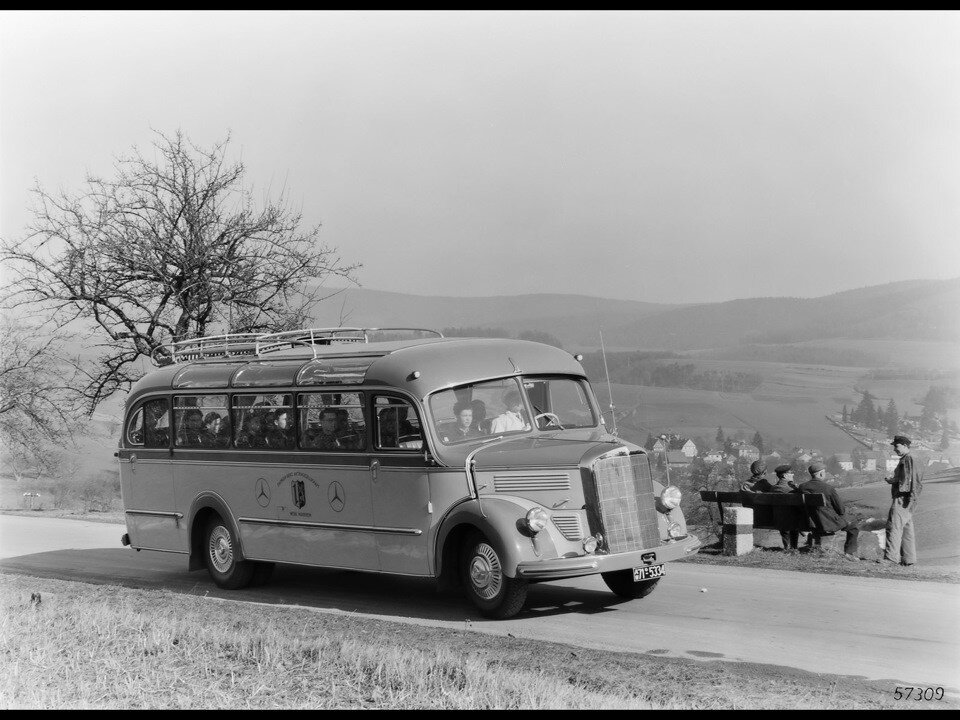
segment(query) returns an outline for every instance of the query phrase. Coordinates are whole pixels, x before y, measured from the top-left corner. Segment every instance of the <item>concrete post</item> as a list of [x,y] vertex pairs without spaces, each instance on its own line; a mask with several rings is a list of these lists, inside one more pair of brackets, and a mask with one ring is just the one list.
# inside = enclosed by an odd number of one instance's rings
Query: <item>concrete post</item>
[[723,515],[723,555],[732,556],[745,555],[753,550],[753,508],[724,506]]

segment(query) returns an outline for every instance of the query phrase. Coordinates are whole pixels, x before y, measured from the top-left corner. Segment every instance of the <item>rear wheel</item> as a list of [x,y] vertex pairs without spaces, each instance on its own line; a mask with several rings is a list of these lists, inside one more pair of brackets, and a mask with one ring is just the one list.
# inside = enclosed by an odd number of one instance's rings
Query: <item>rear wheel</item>
[[461,557],[460,567],[463,586],[468,597],[484,616],[499,619],[503,619],[511,617],[520,611],[526,599],[528,585],[526,581],[519,578],[510,578],[504,574],[501,560],[498,553],[483,535],[475,533],[465,543]]
[[661,578],[650,579],[637,582],[633,580],[633,569],[623,570],[601,573],[601,577],[612,592],[621,597],[632,599],[642,598],[650,594]]
[[215,583],[220,587],[228,589],[239,589],[251,583],[255,570],[254,563],[239,559],[237,540],[228,524],[217,515],[208,522],[205,533],[205,559],[208,570]]

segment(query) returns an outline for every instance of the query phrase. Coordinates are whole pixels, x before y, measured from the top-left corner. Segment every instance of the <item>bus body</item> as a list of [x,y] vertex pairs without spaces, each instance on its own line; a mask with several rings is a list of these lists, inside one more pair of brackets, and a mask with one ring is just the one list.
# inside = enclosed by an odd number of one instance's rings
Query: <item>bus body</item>
[[371,332],[336,329],[258,336],[223,336],[173,344],[165,364],[136,383],[127,399],[118,455],[127,532],[122,541],[134,548],[185,554],[191,571],[206,567],[217,584],[231,589],[266,582],[275,562],[428,577],[459,586],[485,616],[507,618],[522,609],[528,583],[600,573],[613,593],[640,598],[651,591],[665,570],[663,563],[696,551],[700,541],[687,533],[676,490],[655,483],[646,451],[607,433],[595,398],[577,357],[551,346],[519,340],[428,337],[370,341]]

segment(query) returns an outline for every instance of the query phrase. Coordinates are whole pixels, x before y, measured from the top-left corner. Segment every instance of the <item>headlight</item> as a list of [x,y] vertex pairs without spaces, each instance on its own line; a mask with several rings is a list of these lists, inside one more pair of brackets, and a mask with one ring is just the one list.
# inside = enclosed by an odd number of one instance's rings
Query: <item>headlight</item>
[[679,488],[675,486],[668,486],[663,491],[660,499],[663,506],[669,509],[674,509],[680,505],[682,494]]
[[598,541],[596,537],[591,536],[584,539],[582,543],[585,553],[591,554],[595,552],[598,546]]
[[528,529],[533,533],[537,533],[544,529],[549,521],[549,515],[542,507],[534,507],[526,513],[525,520]]

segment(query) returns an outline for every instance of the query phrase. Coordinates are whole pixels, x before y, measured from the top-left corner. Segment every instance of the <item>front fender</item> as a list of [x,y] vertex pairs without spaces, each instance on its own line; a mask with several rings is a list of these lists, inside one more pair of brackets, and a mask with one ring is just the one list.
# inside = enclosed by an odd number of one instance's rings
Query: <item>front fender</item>
[[437,576],[454,569],[447,564],[458,562],[460,546],[467,533],[472,529],[476,529],[484,535],[500,556],[504,575],[511,578],[516,577],[518,564],[522,563],[557,557],[556,546],[546,530],[532,536],[524,530],[523,521],[527,511],[538,504],[520,498],[489,496],[484,496],[479,500],[471,499],[455,507],[444,519],[437,537],[437,545],[435,555],[437,566],[435,570]]

